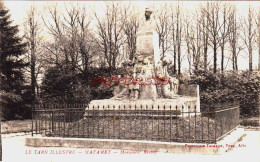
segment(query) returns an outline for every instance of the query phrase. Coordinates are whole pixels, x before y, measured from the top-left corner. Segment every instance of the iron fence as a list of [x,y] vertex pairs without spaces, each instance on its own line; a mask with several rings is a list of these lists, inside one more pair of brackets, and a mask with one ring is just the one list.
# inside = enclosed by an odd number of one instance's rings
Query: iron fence
[[213,109],[207,109],[207,111],[199,112],[196,111],[196,106],[192,107],[188,107],[188,111],[184,111],[184,106],[179,107],[175,105],[171,105],[168,107],[164,106],[160,108],[153,107],[152,109],[148,109],[146,105],[137,108],[136,106],[127,109],[123,104],[119,109],[108,109],[103,106],[101,106],[96,109],[87,107],[87,104],[47,104],[43,105],[36,105],[32,113],[32,136],[36,134],[41,134],[45,136],[60,137],[96,138],[107,139],[128,139],[139,140],[158,141],[196,143],[215,143],[236,128],[239,124],[239,105],[235,104],[222,104],[217,106]]

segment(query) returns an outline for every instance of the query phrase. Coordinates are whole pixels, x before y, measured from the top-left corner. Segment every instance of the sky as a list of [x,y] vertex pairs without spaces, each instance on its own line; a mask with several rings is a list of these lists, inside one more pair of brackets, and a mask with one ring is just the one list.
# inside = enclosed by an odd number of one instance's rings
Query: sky
[[[14,24],[19,25],[21,26],[19,27],[20,31],[24,30],[22,25],[25,21],[26,13],[30,7],[31,5],[35,5],[40,11],[44,11],[44,8],[48,6],[49,5],[57,3],[64,9],[64,3],[67,6],[71,5],[71,3],[75,3],[91,5],[89,6],[97,11],[97,12],[102,11],[102,4],[104,4],[104,2],[100,1],[76,1],[78,2],[72,1],[14,1],[6,0],[8,1],[4,1],[5,5],[10,11],[11,15],[11,19],[12,19]],[[236,5],[237,7],[238,14],[243,15],[247,15],[248,10],[248,6],[250,5],[256,10],[260,10],[260,1],[232,1],[228,3],[232,3]],[[182,4],[183,8],[187,11],[191,11],[198,7],[202,1],[181,1],[180,3]],[[238,66],[240,70],[248,69],[248,60],[245,52],[241,51],[241,57],[239,57],[238,62]],[[143,8],[143,10],[148,6],[150,6],[150,2],[152,1],[132,1],[133,5],[134,4],[142,10]],[[257,68],[258,62],[258,54],[256,49],[253,54],[253,68]],[[158,5],[159,7],[159,4],[163,1],[157,1]],[[186,64],[184,59],[184,65],[187,64],[187,59],[186,62]],[[220,59],[217,60],[220,61]]]

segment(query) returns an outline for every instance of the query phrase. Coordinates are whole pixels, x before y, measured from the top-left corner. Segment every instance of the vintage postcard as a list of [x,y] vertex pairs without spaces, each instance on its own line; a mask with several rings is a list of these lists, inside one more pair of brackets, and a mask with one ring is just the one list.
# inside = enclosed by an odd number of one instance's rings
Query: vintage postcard
[[260,1],[254,1],[22,1],[0,0],[0,59],[1,157],[2,162],[33,161],[55,162],[60,161],[131,161],[135,160],[198,161],[218,161],[223,160],[242,161],[259,161],[260,142],[259,123],[260,97]]

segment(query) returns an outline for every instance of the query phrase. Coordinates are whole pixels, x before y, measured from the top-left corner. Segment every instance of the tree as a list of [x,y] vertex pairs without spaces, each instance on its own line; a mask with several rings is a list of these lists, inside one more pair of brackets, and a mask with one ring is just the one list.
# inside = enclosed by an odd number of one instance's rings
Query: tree
[[4,7],[2,3],[0,3],[0,62],[1,90],[0,88],[1,95],[0,97],[2,101],[1,106],[3,109],[3,117],[6,119],[14,119],[16,114],[20,111],[19,109],[21,105],[19,103],[21,99],[24,81],[23,70],[28,64],[24,62],[22,58],[25,53],[26,44],[22,42],[21,38],[18,35],[18,26],[11,25],[10,15],[8,10]]
[[183,15],[182,14],[179,2],[178,2],[175,8],[171,8],[171,12],[170,16],[171,22],[171,33],[172,37],[171,37],[173,45],[173,52],[174,58],[173,73],[176,74],[177,70],[176,65],[177,67],[177,64],[178,63],[178,74],[179,76],[181,73],[181,54],[182,36],[183,35],[182,32],[183,29],[182,22],[183,24],[182,19]]
[[81,103],[85,102],[86,103],[90,101],[91,100],[91,96],[90,95],[91,91],[90,86],[83,83],[85,81],[80,76],[79,74],[75,74],[71,68],[73,67],[66,67],[66,70],[60,68],[56,66],[54,67],[49,67],[46,71],[43,80],[41,89],[42,91],[43,100],[45,100],[48,102],[60,102],[71,103],[76,102]]
[[256,18],[257,29],[258,33],[257,31],[258,34],[257,37],[258,37],[257,41],[258,51],[258,69],[260,72],[260,9],[258,12],[257,20]]
[[135,52],[136,54],[136,43],[137,33],[139,26],[140,22],[139,21],[139,17],[137,16],[137,12],[135,12],[136,8],[131,7],[131,3],[129,4],[124,6],[122,14],[123,14],[122,16],[123,28],[124,33],[126,36],[126,37],[127,50],[129,54],[129,58],[131,61],[134,57]]
[[[162,54],[162,57],[165,57],[165,53],[170,49],[170,34],[171,30],[170,25],[170,8],[168,7],[168,3],[166,3],[164,2],[161,6],[159,10],[157,12],[157,17],[156,17],[158,21],[156,21],[157,23],[157,30],[159,37],[159,46],[161,50]],[[163,9],[163,10],[161,9],[162,7]]]
[[82,7],[79,14],[78,19],[79,28],[78,31],[78,41],[79,45],[78,46],[81,60],[80,58],[80,60],[82,63],[81,70],[84,74],[88,74],[90,68],[92,63],[96,61],[94,61],[94,56],[97,51],[97,46],[96,46],[94,37],[92,31],[90,30],[91,18],[91,17],[87,11],[86,13],[86,7]]
[[190,20],[190,16],[191,15],[187,14],[185,20],[185,38],[187,49],[187,55],[189,66],[189,72],[191,75],[192,71],[192,58],[190,44],[191,39],[190,34],[192,26],[192,20]]
[[223,73],[224,69],[224,63],[225,53],[224,55],[225,50],[225,46],[228,40],[228,35],[229,37],[230,31],[228,29],[230,24],[228,22],[230,21],[228,21],[230,14],[230,8],[228,4],[226,3],[224,3],[222,11],[222,20],[219,20],[222,22],[220,22],[222,26],[220,32],[220,40],[221,56],[221,70]]
[[228,20],[229,22],[229,29],[228,41],[230,46],[231,52],[232,67],[234,71],[237,71],[238,69],[238,56],[240,52],[243,48],[239,43],[240,34],[239,33],[240,29],[240,25],[237,21],[236,9],[235,6],[231,6],[231,10],[230,15]]
[[178,66],[178,75],[182,74],[181,73],[181,52],[182,36],[182,28],[183,30],[182,23],[182,14],[181,12],[179,2],[177,6],[176,17],[176,22],[177,20],[176,29],[176,36],[177,46],[177,50]]
[[174,10],[173,6],[171,9],[171,16],[170,14],[171,18],[170,16],[171,20],[171,35],[173,52],[173,74],[176,74],[177,72],[177,64],[176,60],[177,56],[176,49],[177,51],[176,31],[175,20],[176,22],[175,17],[173,9]]
[[124,37],[123,30],[124,26],[120,20],[123,20],[119,17],[122,15],[121,12],[120,7],[121,7],[119,2],[106,2],[105,16],[102,17],[104,18],[100,18],[95,12],[95,16],[98,22],[97,27],[97,37],[96,41],[100,50],[100,51],[103,55],[110,70],[112,70],[116,68],[116,64],[117,58],[118,58],[120,53],[120,49],[124,43]]
[[66,34],[65,30],[63,27],[63,22],[61,18],[62,16],[58,11],[57,6],[52,6],[51,8],[49,5],[46,12],[48,12],[42,19],[48,31],[53,38],[53,40],[52,42],[48,42],[42,45],[46,48],[46,49],[50,54],[46,60],[49,64],[53,64],[56,65],[61,68],[63,64],[69,64],[69,53],[67,44],[67,40],[65,36]]
[[191,75],[191,62],[194,67],[194,70],[198,70],[198,69],[201,64],[201,58],[203,51],[203,28],[203,24],[202,24],[199,22],[200,16],[198,11],[195,12],[197,13],[191,13],[195,15],[194,16],[190,18],[188,16],[187,19],[185,21],[185,37],[187,49],[189,65],[190,66],[189,69]]
[[[203,55],[204,57],[203,58],[204,68],[205,72],[207,70],[208,60],[208,49],[209,41],[208,43],[209,37],[209,33],[207,32],[207,28],[209,24],[209,20],[206,13],[204,12],[203,11],[203,7],[200,9],[201,17],[199,21],[199,23],[200,21],[202,26],[201,28],[202,32],[203,48]],[[207,11],[209,8],[209,2],[207,2],[206,7]]]
[[49,58],[49,64],[54,64],[61,68],[65,67],[64,65],[72,67],[71,71],[72,70],[76,73],[82,73],[87,74],[90,66],[94,59],[95,47],[93,34],[91,30],[90,31],[91,16],[89,16],[89,13],[85,6],[80,7],[74,5],[69,8],[65,7],[66,10],[62,13],[59,10],[57,6],[50,6],[47,8],[48,16],[43,17],[43,21],[48,31],[51,35],[53,39],[52,42],[44,44],[45,49],[46,48],[47,52],[51,54]]
[[255,42],[255,38],[256,30],[255,31],[253,20],[254,22],[254,14],[253,10],[251,6],[249,6],[248,10],[248,14],[246,18],[245,18],[241,21],[242,23],[242,37],[241,37],[244,44],[247,50],[249,62],[249,71],[252,71],[253,67],[253,50]]
[[[25,22],[25,37],[28,43],[28,55],[27,57],[30,64],[30,68],[27,70],[30,72],[31,88],[32,100],[35,100],[39,90],[37,82],[37,77],[39,74],[40,70],[42,67],[42,61],[40,61],[41,48],[40,43],[40,26],[39,21],[36,16],[39,14],[35,6],[31,6],[27,13],[27,18]],[[37,89],[37,94],[36,92]]]
[[220,32],[222,28],[222,26],[224,25],[220,24],[220,13],[221,3],[219,2],[212,2],[208,4],[206,5],[208,6],[202,6],[202,11],[205,15],[207,18],[208,23],[207,27],[206,25],[203,27],[206,27],[206,31],[209,35],[208,40],[209,45],[213,48],[213,61],[214,73],[218,72],[217,71],[217,52],[218,48],[220,45]]

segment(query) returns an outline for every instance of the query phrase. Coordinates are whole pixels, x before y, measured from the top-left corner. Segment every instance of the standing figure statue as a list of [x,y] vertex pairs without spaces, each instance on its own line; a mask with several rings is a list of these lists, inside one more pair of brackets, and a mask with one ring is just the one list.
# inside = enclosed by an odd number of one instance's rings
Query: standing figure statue
[[143,71],[143,85],[141,86],[140,99],[152,99],[154,102],[157,98],[157,91],[156,86],[154,80],[155,76],[153,63],[152,65],[150,62],[149,57],[146,57],[143,61],[143,67],[142,65]]
[[142,82],[144,70],[143,72],[143,61],[144,57],[141,55],[138,56],[135,56],[133,61],[134,61],[133,73],[132,77],[133,75],[133,81],[131,85],[130,86],[131,92],[132,90],[130,100],[135,100],[139,99],[140,93],[140,83]]

